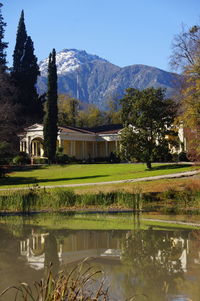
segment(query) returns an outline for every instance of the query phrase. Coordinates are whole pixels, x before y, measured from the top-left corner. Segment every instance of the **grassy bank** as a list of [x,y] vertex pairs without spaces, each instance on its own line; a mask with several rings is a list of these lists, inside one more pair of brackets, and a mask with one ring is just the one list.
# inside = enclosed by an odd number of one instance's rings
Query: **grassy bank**
[[26,212],[39,211],[45,210],[52,211],[58,211],[66,209],[76,209],[93,208],[91,207],[100,208],[106,208],[114,206],[117,208],[123,207],[138,210],[142,209],[142,203],[143,199],[140,192],[135,193],[117,192],[104,193],[92,194],[75,194],[72,190],[60,189],[54,189],[48,190],[40,188],[35,187],[28,190],[23,190],[15,192],[10,192],[6,194],[0,196],[0,211]]
[[0,184],[1,188],[6,188],[30,186],[37,184],[41,186],[47,186],[70,184],[76,184],[114,181],[119,180],[135,179],[154,176],[171,174],[181,172],[190,171],[197,168],[193,166],[181,164],[152,164],[152,170],[147,170],[145,164],[78,164],[76,165],[54,166],[40,166],[37,168],[32,168],[31,166],[25,169],[10,172],[7,177],[0,179]]
[[75,193],[74,191],[63,188],[57,188],[47,190],[43,188],[34,187],[27,190],[11,191],[0,195],[0,211],[9,212],[21,212],[23,213],[35,211],[52,211],[75,210],[83,210],[114,209],[118,210],[123,209],[131,209],[137,211],[160,211],[166,213],[184,213],[195,214],[200,212],[200,189],[199,185],[195,186],[196,185],[191,186],[188,184],[178,190],[176,188],[170,187],[166,190],[162,192],[144,192],[138,187],[133,188],[130,192],[122,190],[120,191],[100,192],[94,193]]

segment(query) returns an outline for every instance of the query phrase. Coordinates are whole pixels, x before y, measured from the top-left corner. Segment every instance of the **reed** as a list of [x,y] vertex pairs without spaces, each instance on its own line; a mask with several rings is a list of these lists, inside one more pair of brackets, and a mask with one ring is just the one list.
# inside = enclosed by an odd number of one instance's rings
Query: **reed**
[[[104,279],[102,276],[102,271],[89,267],[84,270],[82,266],[83,262],[78,265],[67,275],[63,272],[61,272],[54,278],[51,267],[50,268],[47,277],[38,282],[35,282],[33,287],[26,283],[22,283],[18,286],[13,286],[9,287],[3,291],[0,295],[0,297],[4,296],[12,290],[14,290],[14,300],[29,301],[27,300],[38,301],[89,301],[108,300],[108,289],[105,289]],[[99,281],[99,274],[102,277]]]
[[[113,299],[109,296],[109,290],[106,284],[107,280],[104,276],[103,270],[102,271],[90,266],[86,268],[82,265],[87,261],[88,257],[81,262],[76,266],[75,266],[69,274],[65,274],[62,270],[57,276],[53,276],[51,264],[46,277],[38,282],[36,281],[32,287],[26,283],[22,283],[18,286],[11,286],[7,288],[0,294],[0,298],[4,296],[11,291],[14,290],[14,299],[12,300],[19,301],[86,301],[100,301],[117,300]],[[125,300],[127,301],[149,300],[148,296],[144,294],[137,294]]]
[[89,206],[103,207],[102,208],[115,206],[116,207],[122,206],[128,208],[136,210],[141,210],[142,208],[143,196],[141,192],[134,192],[130,193],[122,191],[111,192],[105,193],[100,192],[96,194],[75,194],[72,190],[60,189],[55,189],[47,190],[43,188],[37,186],[31,188],[28,190],[23,190],[15,192],[16,193],[11,192],[5,195],[0,195],[0,210],[3,211],[26,212],[48,210],[53,211],[57,211],[62,210],[68,208],[86,208]]

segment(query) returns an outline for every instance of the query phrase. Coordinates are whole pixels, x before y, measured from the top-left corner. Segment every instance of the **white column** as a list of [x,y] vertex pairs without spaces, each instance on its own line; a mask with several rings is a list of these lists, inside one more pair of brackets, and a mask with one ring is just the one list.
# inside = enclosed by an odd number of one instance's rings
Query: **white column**
[[58,139],[58,146],[61,147],[62,147],[62,142],[60,136]]
[[37,249],[36,248],[36,238],[35,235],[32,239],[33,245],[33,250]]
[[44,149],[42,144],[40,144],[41,157],[45,156],[44,155]]
[[31,153],[31,140],[29,136],[28,138],[28,143],[27,147],[28,147],[27,151],[29,155],[33,155]]

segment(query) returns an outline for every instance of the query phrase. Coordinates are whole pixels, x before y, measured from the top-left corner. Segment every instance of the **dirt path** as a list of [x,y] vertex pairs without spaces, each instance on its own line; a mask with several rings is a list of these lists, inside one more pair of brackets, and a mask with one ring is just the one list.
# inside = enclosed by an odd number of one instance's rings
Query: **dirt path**
[[[196,170],[194,171],[190,171],[177,173],[165,175],[156,176],[146,177],[134,179],[121,180],[115,181],[101,182],[91,183],[73,184],[53,185],[49,186],[51,185],[44,186],[46,185],[40,186],[39,184],[39,187],[44,188],[49,188],[47,189],[54,188],[64,188],[88,186],[103,185],[111,184],[128,183],[132,183],[146,181],[151,181],[163,179],[170,179],[175,178],[190,177],[195,176],[200,173],[200,170]],[[21,190],[25,190],[30,189],[31,185],[24,187],[23,187],[1,188],[0,191]]]

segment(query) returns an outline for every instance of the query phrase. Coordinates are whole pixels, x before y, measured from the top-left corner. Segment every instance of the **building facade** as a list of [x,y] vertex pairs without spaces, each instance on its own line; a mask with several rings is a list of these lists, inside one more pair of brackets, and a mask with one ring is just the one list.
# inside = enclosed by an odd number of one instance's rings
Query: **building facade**
[[[63,148],[63,153],[68,155],[68,156],[83,160],[87,160],[89,158],[105,158],[110,156],[110,154],[118,150],[119,146],[119,133],[123,126],[117,125],[112,125],[108,126],[103,126],[95,128],[92,130],[87,130],[79,128],[71,127],[59,127],[58,130],[57,142],[58,146]],[[44,157],[44,151],[43,124],[35,124],[26,128],[23,133],[19,134],[20,140],[20,151],[28,154],[32,157]]]

